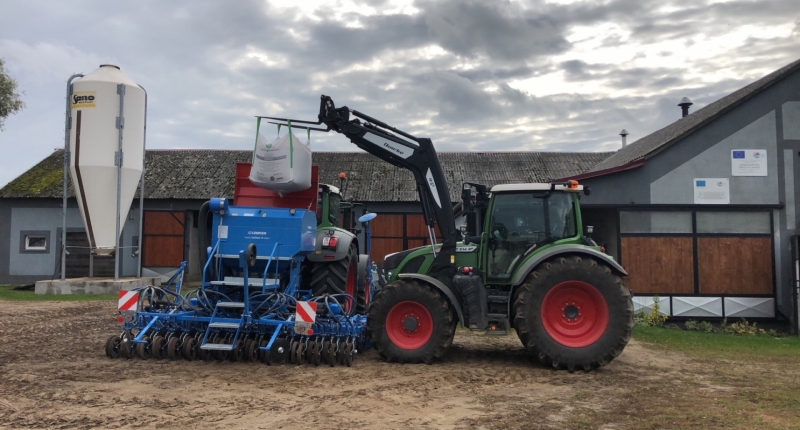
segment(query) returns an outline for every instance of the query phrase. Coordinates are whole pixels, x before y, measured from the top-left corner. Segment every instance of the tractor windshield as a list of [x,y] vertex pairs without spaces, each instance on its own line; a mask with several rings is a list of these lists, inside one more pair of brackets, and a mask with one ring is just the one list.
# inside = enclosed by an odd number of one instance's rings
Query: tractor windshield
[[519,262],[537,247],[560,239],[574,236],[576,232],[575,210],[571,195],[566,193],[531,192],[529,193],[511,193],[495,195],[490,218],[488,224],[489,247],[487,268],[489,277],[498,280],[508,280]]

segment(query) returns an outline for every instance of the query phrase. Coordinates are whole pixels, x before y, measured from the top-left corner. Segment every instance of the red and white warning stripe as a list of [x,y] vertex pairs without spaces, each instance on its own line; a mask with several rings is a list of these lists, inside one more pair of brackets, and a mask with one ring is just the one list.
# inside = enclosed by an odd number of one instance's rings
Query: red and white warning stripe
[[138,299],[138,291],[132,291],[120,290],[119,292],[118,309],[121,311],[137,311]]
[[316,315],[317,303],[315,302],[298,301],[296,309],[296,321],[314,323]]

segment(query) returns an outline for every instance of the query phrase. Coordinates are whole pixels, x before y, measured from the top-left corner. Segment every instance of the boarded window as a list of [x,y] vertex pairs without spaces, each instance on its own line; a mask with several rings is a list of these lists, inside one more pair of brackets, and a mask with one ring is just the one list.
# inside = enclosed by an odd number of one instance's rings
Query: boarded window
[[622,261],[629,274],[624,280],[625,285],[635,293],[646,294],[690,294],[694,292],[694,272],[693,241],[691,237],[623,237],[621,241],[622,249]]
[[691,212],[683,212],[661,211],[652,212],[638,211],[624,211],[620,213],[620,225],[621,233],[639,233],[637,234],[660,233],[692,233],[692,219]]
[[154,267],[178,267],[183,260],[184,252],[184,226],[185,214],[181,212],[157,211],[145,211],[143,223],[143,266]]
[[697,212],[696,219],[698,233],[716,233],[739,234],[770,234],[770,218],[769,213],[765,212]]

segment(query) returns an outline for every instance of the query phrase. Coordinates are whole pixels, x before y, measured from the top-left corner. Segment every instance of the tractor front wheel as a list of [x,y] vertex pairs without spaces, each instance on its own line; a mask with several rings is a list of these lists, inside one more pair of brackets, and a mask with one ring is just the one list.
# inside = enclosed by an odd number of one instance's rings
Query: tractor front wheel
[[430,363],[444,354],[451,341],[456,322],[452,311],[447,301],[437,292],[427,285],[414,281],[399,280],[388,285],[376,294],[369,308],[367,324],[368,336],[381,356],[391,362],[408,363]]
[[629,341],[633,324],[633,308],[630,291],[622,284],[620,277],[611,272],[610,268],[589,257],[571,256],[557,258],[542,264],[528,276],[515,295],[514,310],[514,324],[520,339],[527,350],[536,355],[544,365],[572,371],[579,368],[589,371],[607,364],[620,354]]

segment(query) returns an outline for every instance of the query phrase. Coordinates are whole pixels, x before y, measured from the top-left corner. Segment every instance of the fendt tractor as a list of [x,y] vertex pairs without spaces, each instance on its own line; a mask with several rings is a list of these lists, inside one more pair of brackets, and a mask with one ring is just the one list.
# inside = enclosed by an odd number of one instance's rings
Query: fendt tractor
[[[430,363],[443,356],[453,340],[457,326],[492,335],[505,335],[514,328],[526,349],[546,365],[561,369],[590,371],[618,357],[629,340],[633,324],[632,295],[620,279],[628,273],[591,239],[591,228],[582,226],[579,196],[591,192],[575,181],[487,186],[469,182],[461,184],[461,202],[466,224],[457,230],[449,188],[430,138],[418,138],[348,107],[336,108],[331,97],[322,95],[317,122],[262,116],[280,125],[344,134],[353,144],[391,164],[413,172],[431,245],[386,255],[375,292],[369,255],[358,256],[357,238],[350,232],[336,227],[339,208],[352,209],[352,203],[342,201],[335,187],[314,184],[295,199],[248,199],[236,190],[233,205],[225,198],[211,198],[200,214],[212,214],[210,242],[203,245],[203,280],[200,288],[181,295],[182,270],[164,287],[145,287],[121,293],[119,309],[123,332],[106,340],[106,354],[111,357],[259,360],[268,364],[281,362],[352,365],[354,354],[372,345],[385,360],[402,363]],[[366,214],[358,220],[366,227],[375,214]],[[436,243],[436,227],[443,241]]]
[[[457,325],[490,334],[505,335],[511,328],[515,329],[524,346],[544,364],[557,368],[591,370],[606,364],[619,355],[630,339],[634,311],[630,291],[621,283],[626,271],[591,239],[591,231],[584,232],[578,195],[591,192],[576,182],[495,185],[490,189],[484,185],[466,182],[462,186],[461,206],[466,213],[466,224],[461,232],[457,230],[448,186],[431,139],[413,136],[360,112],[344,107],[337,108],[330,97],[322,95],[317,122],[271,117],[263,117],[289,124],[326,125],[313,130],[343,133],[355,145],[393,165],[410,170],[414,176],[431,244],[386,256],[383,267],[389,284],[375,294],[367,315],[367,337],[385,360],[404,363],[430,362],[442,356],[452,343]],[[435,225],[443,237],[442,244],[436,244]]]

